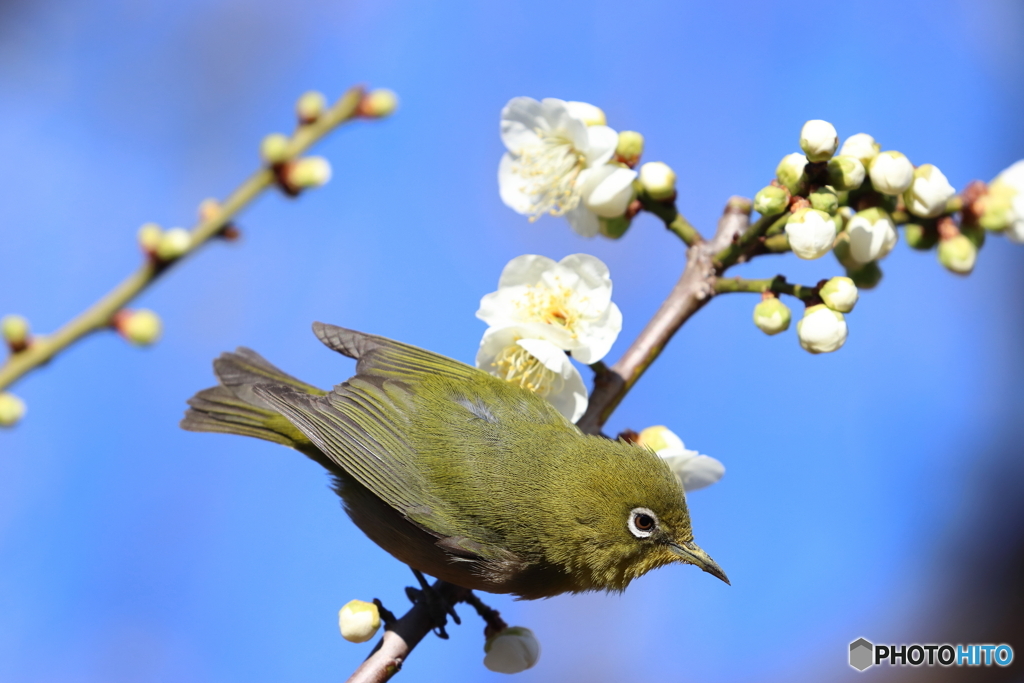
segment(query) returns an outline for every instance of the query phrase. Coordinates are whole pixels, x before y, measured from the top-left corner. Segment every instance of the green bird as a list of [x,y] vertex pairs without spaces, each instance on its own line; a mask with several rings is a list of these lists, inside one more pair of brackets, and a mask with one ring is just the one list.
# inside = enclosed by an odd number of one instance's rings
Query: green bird
[[695,543],[682,487],[663,460],[646,448],[584,434],[540,396],[461,362],[389,339],[315,322],[313,332],[329,348],[357,360],[356,375],[327,393],[286,374],[248,348],[225,353],[213,362],[219,385],[195,394],[181,424],[185,430],[249,435],[295,448],[329,470],[349,517],[373,541],[409,567],[464,588],[536,599],[565,593],[624,590],[633,579],[670,562],[690,563],[728,583],[724,571]]

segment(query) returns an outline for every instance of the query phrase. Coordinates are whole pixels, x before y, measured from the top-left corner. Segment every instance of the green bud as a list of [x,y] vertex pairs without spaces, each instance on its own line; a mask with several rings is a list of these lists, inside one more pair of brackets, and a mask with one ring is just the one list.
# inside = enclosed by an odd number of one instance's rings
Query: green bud
[[314,122],[321,117],[327,108],[327,102],[325,97],[322,93],[315,91],[308,91],[299,97],[296,103],[296,111],[299,121],[303,124],[308,124]]
[[25,403],[16,396],[10,393],[0,392],[0,427],[9,427],[13,426],[22,419],[26,411]]
[[804,154],[794,153],[788,155],[783,158],[777,167],[776,172],[777,179],[781,183],[789,190],[792,195],[797,195],[806,192],[808,179],[804,171],[807,162],[807,158]]
[[161,239],[162,233],[160,226],[155,223],[150,222],[142,225],[137,234],[137,239],[140,246],[143,251],[148,254],[154,253],[158,247]]
[[839,201],[835,191],[828,187],[822,187],[808,195],[812,208],[822,211],[831,215],[837,212],[839,205]]
[[634,131],[623,131],[618,134],[618,142],[615,153],[620,160],[631,167],[635,166],[642,154],[644,149],[644,136],[638,132]]
[[763,300],[755,306],[753,314],[753,321],[760,330],[769,335],[774,335],[789,329],[792,315],[790,309],[776,297],[771,297]]
[[848,277],[833,277],[825,283],[819,291],[819,295],[825,305],[836,312],[847,313],[852,311],[859,298],[859,293],[853,280]]
[[156,342],[162,334],[162,324],[159,316],[149,309],[141,309],[136,311],[125,311],[116,318],[115,325],[119,333],[128,341],[137,346],[147,346]]
[[604,236],[613,239],[620,239],[631,225],[631,219],[623,215],[618,217],[610,218],[599,217],[599,232]]
[[1013,221],[1015,217],[1015,212],[1013,208],[1013,199],[1018,194],[1015,188],[1006,183],[997,180],[989,185],[988,192],[977,200],[975,204],[975,209],[978,213],[978,223],[984,229],[994,231],[1004,231]]
[[771,216],[779,214],[786,210],[789,204],[790,195],[786,189],[778,186],[770,185],[761,189],[755,196],[753,206],[754,210],[765,216]]
[[859,290],[870,290],[877,286],[881,280],[883,275],[882,271],[876,262],[873,261],[865,264],[860,264],[854,269],[847,268],[847,275],[854,283]]
[[928,226],[924,224],[915,224],[912,223],[903,225],[904,231],[904,236],[908,246],[916,250],[925,251],[929,250],[935,246],[939,238],[938,233],[934,226]]
[[365,642],[373,638],[379,628],[381,623],[379,610],[376,604],[358,600],[352,600],[342,607],[339,613],[339,628],[343,637],[350,642],[359,643]]
[[860,187],[864,181],[866,174],[866,169],[859,159],[852,156],[840,155],[829,160],[827,169],[831,185],[838,190],[854,190]]
[[282,163],[287,160],[289,151],[290,141],[288,137],[279,133],[273,133],[266,136],[262,141],[260,147],[260,154],[265,163],[269,165],[274,165]]
[[190,249],[192,242],[192,237],[188,230],[178,227],[164,232],[161,236],[156,248],[155,253],[158,258],[163,261],[170,261],[179,257],[186,253]]
[[971,240],[962,233],[949,239],[940,239],[938,250],[938,258],[940,263],[949,270],[957,274],[966,275],[972,272],[976,262],[977,254],[977,248]]
[[844,231],[838,234],[833,246],[833,253],[839,262],[847,271],[859,269],[862,265],[854,259],[851,254],[850,240],[848,232]]
[[960,228],[961,233],[970,240],[977,250],[980,250],[984,245],[986,238],[986,230],[978,226],[970,225],[962,225]]
[[377,89],[365,95],[359,105],[359,113],[363,116],[369,118],[384,118],[390,116],[397,109],[398,103],[397,95],[393,91],[386,89]]
[[19,349],[24,348],[29,339],[30,333],[30,324],[23,316],[11,314],[4,317],[0,322],[0,330],[5,341],[11,349]]
[[640,167],[639,176],[639,182],[646,193],[653,199],[657,201],[671,199],[676,194],[676,174],[668,165],[662,162],[647,162]]

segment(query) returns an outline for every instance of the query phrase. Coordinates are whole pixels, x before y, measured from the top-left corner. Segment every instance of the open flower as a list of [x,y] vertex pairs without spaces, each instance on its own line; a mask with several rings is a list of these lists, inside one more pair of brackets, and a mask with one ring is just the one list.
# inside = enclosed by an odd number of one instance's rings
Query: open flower
[[568,103],[553,97],[539,101],[526,97],[517,97],[508,102],[501,114],[501,137],[508,151],[500,162],[498,175],[500,196],[506,205],[534,220],[544,214],[566,217],[576,232],[589,237],[599,232],[599,217],[612,218],[623,214],[632,198],[631,184],[638,174],[627,168],[608,164],[614,154],[618,141],[617,132],[602,123],[595,113],[600,109],[584,103]]
[[649,448],[662,458],[681,482],[684,491],[688,492],[710,486],[721,479],[725,471],[724,465],[716,459],[685,448],[683,441],[674,433],[665,426],[652,426],[643,430],[637,440],[638,444]]
[[607,354],[621,330],[622,316],[618,307],[611,301],[612,285],[607,267],[600,259],[586,254],[573,254],[558,262],[539,255],[524,255],[511,260],[503,270],[498,283],[498,290],[483,297],[476,316],[493,328],[525,324],[542,324],[547,328],[541,336],[563,350],[571,352],[574,358],[585,364],[595,363]]
[[562,349],[544,337],[552,328],[542,324],[532,324],[488,329],[483,336],[476,360],[476,367],[539,395],[573,423],[582,416],[587,406],[587,391],[581,376]]

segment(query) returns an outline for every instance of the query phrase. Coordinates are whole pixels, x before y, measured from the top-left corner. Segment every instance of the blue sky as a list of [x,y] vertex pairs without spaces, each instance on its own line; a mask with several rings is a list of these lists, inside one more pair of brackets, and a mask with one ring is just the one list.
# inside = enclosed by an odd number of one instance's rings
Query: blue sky
[[[315,464],[271,443],[178,431],[185,398],[211,383],[211,358],[238,345],[251,346],[299,377],[327,386],[347,378],[352,364],[323,349],[308,330],[316,319],[383,334],[471,362],[484,327],[472,314],[508,260],[521,254],[591,253],[608,262],[625,323],[614,359],[657,307],[681,271],[684,250],[652,217],[641,217],[621,241],[583,240],[556,218],[530,223],[501,204],[496,187],[498,112],[517,95],[585,100],[605,108],[611,127],[641,131],[647,138],[646,160],[664,160],[678,172],[680,209],[707,233],[730,194],[752,195],[767,182],[808,118],[827,118],[843,136],[864,131],[919,163],[935,163],[958,188],[1023,158],[1024,11],[1013,0],[867,2],[840,8],[781,2],[492,3],[207,1],[178,3],[42,0],[0,5],[0,243],[0,313],[21,312],[45,333],[89,304],[137,265],[134,231],[145,221],[187,226],[206,196],[223,196],[255,167],[260,137],[290,127],[293,99],[311,87],[334,95],[357,81],[395,89],[402,108],[388,122],[352,124],[319,147],[335,166],[331,184],[296,201],[269,194],[241,219],[242,242],[213,245],[148,291],[138,303],[161,313],[166,336],[154,349],[134,350],[109,334],[88,339],[15,387],[30,407],[25,423],[0,437],[0,681],[335,681],[369,652],[339,638],[335,613],[348,599],[378,597],[400,610],[411,574],[352,527]],[[691,321],[616,412],[608,431],[665,424],[728,467],[723,482],[690,496],[697,541],[730,573],[732,588],[682,565],[653,572],[620,596],[588,595],[531,603],[491,598],[510,622],[534,627],[544,646],[541,663],[518,680],[669,680],[736,681],[851,676],[844,652],[854,638],[923,640],[951,538],[986,501],[976,483],[1022,407],[1020,347],[1024,249],[990,238],[973,276],[959,279],[901,243],[884,263],[885,279],[850,315],[851,339],[839,353],[812,358],[790,333],[767,339],[750,323],[752,296],[721,296]],[[469,614],[450,642],[424,641],[401,675],[408,679],[498,680],[482,667],[481,624]],[[758,260],[741,273],[813,282],[840,272],[831,258],[801,263],[791,256]],[[807,648],[797,660],[779,642]]]

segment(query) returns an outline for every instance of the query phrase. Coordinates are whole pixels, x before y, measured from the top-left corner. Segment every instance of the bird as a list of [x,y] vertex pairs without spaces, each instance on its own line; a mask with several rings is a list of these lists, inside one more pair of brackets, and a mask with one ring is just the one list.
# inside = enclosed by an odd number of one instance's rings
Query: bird
[[461,587],[529,600],[590,591],[620,592],[648,571],[675,562],[691,564],[729,584],[726,574],[695,541],[682,485],[663,460],[649,449],[626,441],[585,434],[538,394],[459,361],[391,339],[317,322],[312,331],[327,347],[357,361],[356,374],[328,392],[290,376],[247,347],[224,353],[213,362],[218,385],[194,394],[180,426],[186,430],[250,436],[292,447],[324,467],[333,476],[333,486],[352,522],[376,544],[413,569]]

